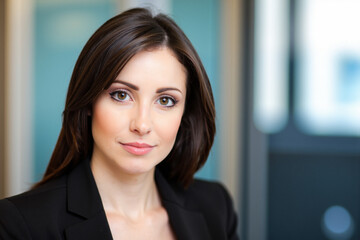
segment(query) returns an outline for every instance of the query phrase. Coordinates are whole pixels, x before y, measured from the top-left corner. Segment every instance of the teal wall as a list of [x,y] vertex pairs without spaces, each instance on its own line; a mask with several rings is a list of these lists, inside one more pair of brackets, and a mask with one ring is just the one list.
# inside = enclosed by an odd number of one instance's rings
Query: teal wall
[[67,89],[71,74],[77,58],[82,48],[90,36],[101,24],[114,15],[115,4],[110,0],[104,0],[97,3],[80,4],[69,1],[58,1],[51,3],[53,1],[35,1],[35,66],[34,89],[34,147],[34,180],[39,180],[42,176],[49,160],[61,128],[62,117]]
[[[193,44],[201,59],[209,77],[213,91],[215,100],[216,108],[220,107],[219,100],[219,61],[220,57],[219,50],[219,39],[220,31],[219,27],[220,21],[220,2],[217,0],[198,0],[194,1],[190,0],[174,0],[172,4],[172,12],[171,16],[183,30]],[[219,175],[218,168],[220,159],[219,158],[219,144],[217,144],[218,139],[216,136],[215,142],[207,162],[205,166],[198,172],[197,176],[202,178],[211,179],[218,179]]]
[[[42,177],[55,145],[60,131],[67,88],[75,62],[82,48],[87,40],[96,29],[109,18],[116,14],[115,0],[90,1],[94,3],[72,3],[68,1],[60,2],[44,1],[36,0],[35,5],[35,64],[34,89],[34,138],[33,145],[34,151],[34,182]],[[214,0],[189,1],[174,0],[172,4],[173,8],[171,15],[189,37],[200,56],[206,69],[212,84],[215,98],[218,99],[217,85],[219,72],[218,68],[219,22],[219,2]],[[210,179],[218,178],[217,165],[217,144],[215,143],[207,164],[198,174],[199,177]]]

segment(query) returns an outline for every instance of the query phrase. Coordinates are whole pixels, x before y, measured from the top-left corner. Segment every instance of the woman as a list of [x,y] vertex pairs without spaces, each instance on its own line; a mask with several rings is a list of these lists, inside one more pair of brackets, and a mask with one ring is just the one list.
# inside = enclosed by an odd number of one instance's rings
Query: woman
[[154,16],[148,10],[139,8],[129,10],[109,20],[96,31],[86,44],[78,59],[69,85],[60,135],[43,179],[29,192],[0,201],[0,239],[202,239],[236,239],[236,218],[229,195],[221,185],[193,179],[193,175],[205,162],[213,142],[215,131],[215,109],[210,83],[199,57],[188,39],[176,24],[166,16],[161,14]]

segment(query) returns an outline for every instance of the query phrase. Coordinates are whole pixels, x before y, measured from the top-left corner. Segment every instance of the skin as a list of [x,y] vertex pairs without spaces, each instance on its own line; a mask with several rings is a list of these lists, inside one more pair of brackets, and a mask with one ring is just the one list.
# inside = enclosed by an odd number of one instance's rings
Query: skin
[[171,50],[164,47],[156,50],[139,52],[129,61],[111,86],[101,94],[94,104],[92,111],[92,132],[94,140],[94,145],[91,163],[91,168],[95,178],[114,239],[175,239],[170,226],[166,210],[162,207],[160,197],[154,179],[155,166],[161,162],[170,152],[174,144],[184,110],[186,95],[186,70],[176,58]]

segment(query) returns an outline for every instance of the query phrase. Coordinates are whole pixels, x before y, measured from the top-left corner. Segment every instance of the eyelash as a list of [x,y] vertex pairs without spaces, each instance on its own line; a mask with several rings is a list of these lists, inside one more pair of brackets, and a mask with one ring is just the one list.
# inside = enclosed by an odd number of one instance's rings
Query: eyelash
[[[166,96],[162,96],[158,98],[157,103],[158,101],[160,105],[166,108],[171,108],[175,106],[176,105],[178,101],[174,98],[170,96],[164,95]],[[170,106],[160,104],[159,100],[160,102],[163,98],[164,100],[164,98],[171,101],[172,103],[172,105]]]
[[130,97],[128,98],[132,99],[129,93],[127,92],[129,91],[123,90],[117,90],[110,93],[111,98],[118,102],[122,102],[126,100],[125,99],[123,100],[118,98],[117,95],[121,93],[125,93],[127,97]]
[[[178,102],[175,98],[167,95],[163,95],[158,98],[156,102],[158,103],[163,107],[167,108],[171,108],[175,106]],[[132,99],[129,92],[126,90],[117,90],[115,91],[109,93],[109,94],[112,99],[118,102],[119,102],[129,101],[125,99],[127,98],[130,98],[132,101]],[[172,103],[172,105],[170,106],[160,104],[160,99],[161,100],[164,99],[164,98],[171,101]],[[126,95],[126,97],[123,101],[116,96],[120,94],[121,93],[125,93]]]

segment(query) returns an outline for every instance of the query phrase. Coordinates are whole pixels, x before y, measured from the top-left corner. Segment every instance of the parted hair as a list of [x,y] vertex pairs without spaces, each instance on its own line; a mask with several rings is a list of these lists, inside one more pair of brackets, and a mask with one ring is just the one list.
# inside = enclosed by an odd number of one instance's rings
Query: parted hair
[[168,179],[176,182],[186,188],[192,182],[195,172],[204,165],[209,154],[215,136],[215,110],[213,96],[209,80],[198,54],[185,34],[173,20],[164,14],[158,14],[154,16],[150,10],[142,8],[132,8],[108,20],[94,33],[85,45],[78,58],[73,71],[69,85],[63,115],[62,127],[55,147],[43,178],[34,187],[41,185],[50,180],[65,174],[76,166],[79,162],[91,157],[93,146],[93,139],[91,129],[91,118],[89,114],[95,101],[102,92],[110,86],[127,63],[137,53],[144,50],[151,51],[165,46],[172,51],[180,63],[185,67],[187,75],[186,84],[187,91],[184,111],[174,146],[169,154],[158,166],[160,170]]

